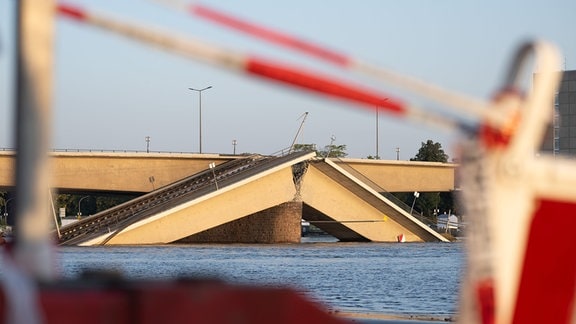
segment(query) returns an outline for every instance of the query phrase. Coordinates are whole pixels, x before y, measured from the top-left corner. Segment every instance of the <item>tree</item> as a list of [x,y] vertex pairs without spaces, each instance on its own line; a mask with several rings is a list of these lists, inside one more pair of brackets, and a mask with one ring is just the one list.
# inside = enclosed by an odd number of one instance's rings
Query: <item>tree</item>
[[421,147],[415,157],[410,159],[410,161],[421,161],[436,162],[440,162],[447,163],[449,157],[442,148],[441,144],[437,142],[433,142],[432,140],[427,140],[426,144],[423,141]]
[[106,210],[115,206],[121,204],[137,197],[137,195],[127,194],[103,194],[103,195],[96,197],[95,202],[95,212],[100,212]]
[[[424,193],[421,193],[419,197],[415,202],[415,210],[419,211],[423,216],[431,217],[435,216],[435,210],[438,209],[442,212],[450,210],[454,211],[454,202],[450,193],[446,194],[437,192],[428,192]],[[444,162],[443,163],[448,162],[449,156],[444,151],[440,143],[427,140],[425,143],[423,142],[415,157],[410,159],[410,161]],[[408,205],[415,198],[411,195],[405,195],[400,195]]]
[[441,204],[440,192],[427,192],[425,193],[421,193],[419,199],[417,199],[416,204],[422,215],[427,217],[431,217],[435,216],[435,209],[438,209],[442,203]]
[[346,145],[326,145],[323,150],[317,150],[315,144],[295,144],[292,148],[293,151],[306,151],[308,150],[316,152],[317,156],[322,157],[339,158],[344,157],[348,155],[345,151],[346,151]]
[[55,200],[54,205],[56,209],[54,213],[59,213],[58,209],[62,207],[66,208],[67,215],[77,215],[79,208],[79,201],[84,197],[88,196],[81,204],[81,213],[86,216],[95,214],[135,198],[139,195],[132,194],[94,193],[88,195],[82,194],[60,193],[54,196]]
[[313,151],[317,152],[316,145],[314,144],[294,144],[292,147],[292,151],[298,152],[301,151]]
[[330,144],[332,145],[326,145],[322,151],[317,152],[319,156],[331,158],[339,158],[346,157],[348,154],[344,151],[346,151],[346,145],[336,145]]

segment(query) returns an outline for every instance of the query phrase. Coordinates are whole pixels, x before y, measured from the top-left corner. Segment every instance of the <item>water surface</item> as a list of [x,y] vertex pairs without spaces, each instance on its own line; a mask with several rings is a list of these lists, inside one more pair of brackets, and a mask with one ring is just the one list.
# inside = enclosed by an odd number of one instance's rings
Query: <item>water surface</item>
[[464,259],[462,243],[350,243],[316,242],[299,244],[255,245],[234,244],[230,245],[179,245],[115,247],[63,247],[58,249],[61,271],[64,276],[73,278],[86,269],[117,270],[127,277],[141,279],[152,278],[157,279],[181,277],[217,277],[228,282],[264,286],[287,286],[305,293],[308,297],[319,301],[330,309],[348,312],[452,316],[457,312],[458,290]]

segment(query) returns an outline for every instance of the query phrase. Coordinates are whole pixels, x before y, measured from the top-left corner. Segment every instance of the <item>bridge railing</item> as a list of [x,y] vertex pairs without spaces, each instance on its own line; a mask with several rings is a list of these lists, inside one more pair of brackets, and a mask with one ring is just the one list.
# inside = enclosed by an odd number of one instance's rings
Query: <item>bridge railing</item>
[[[91,153],[148,153],[171,154],[202,154],[197,152],[186,151],[158,150],[147,150],[125,149],[120,149],[76,148],[53,148],[49,150],[50,152]],[[267,155],[277,157],[287,155],[294,152],[294,149],[291,147],[286,147]],[[243,157],[247,157],[260,154],[246,153],[234,154],[220,153],[201,153],[206,155],[216,155],[228,157],[231,156]],[[0,151],[16,153],[16,148],[0,147]]]
[[[149,150],[127,149],[116,149],[94,148],[53,148],[48,151],[51,152],[57,152],[84,153],[148,153],[171,154],[186,154],[209,155],[232,156],[238,156],[240,157],[252,155],[247,153],[236,154],[218,153],[201,153],[188,151],[160,150]],[[0,147],[0,151],[16,153],[16,148]]]

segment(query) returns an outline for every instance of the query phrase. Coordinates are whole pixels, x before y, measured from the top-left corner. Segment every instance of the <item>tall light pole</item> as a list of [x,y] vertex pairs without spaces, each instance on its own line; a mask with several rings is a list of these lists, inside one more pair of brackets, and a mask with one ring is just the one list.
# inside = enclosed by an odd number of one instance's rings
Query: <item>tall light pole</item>
[[214,170],[216,166],[214,162],[213,162],[209,164],[209,167],[212,171],[215,184],[216,190],[220,189],[218,187],[217,179],[215,174],[215,170]]
[[146,144],[146,152],[149,153],[149,152],[150,136],[146,136],[145,138]]
[[233,148],[233,155],[236,155],[236,149],[237,141],[235,138],[232,142]]
[[4,207],[4,215],[3,213],[4,219],[4,224],[7,225],[8,209],[8,202],[9,202],[14,199],[14,197],[12,198],[8,198],[10,199],[5,200]]
[[379,110],[377,106],[376,111],[376,149],[376,154],[375,159],[380,159],[379,154]]
[[149,182],[151,183],[153,191],[155,190],[154,184],[155,180],[154,176],[150,176],[149,178]]
[[82,200],[87,199],[85,198],[89,198],[89,196],[85,196],[81,198],[80,199],[78,203],[78,209],[77,218],[80,219],[82,215],[81,210],[81,204]]
[[197,91],[199,94],[199,153],[202,153],[202,98],[202,92],[204,91],[212,88],[212,86],[209,86],[202,89],[189,88],[189,90]]
[[400,148],[398,147],[396,147],[396,155],[398,161],[399,159]]
[[415,203],[416,199],[418,198],[420,194],[419,192],[415,191],[413,195],[414,195],[414,198],[412,206],[410,211],[410,215],[412,215],[413,210]]

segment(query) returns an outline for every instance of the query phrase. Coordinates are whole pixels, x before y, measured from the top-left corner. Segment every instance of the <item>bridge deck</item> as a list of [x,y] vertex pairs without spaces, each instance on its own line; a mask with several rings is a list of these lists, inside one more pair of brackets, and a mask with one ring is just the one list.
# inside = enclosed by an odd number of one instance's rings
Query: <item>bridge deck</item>
[[[114,192],[145,193],[205,170],[210,163],[220,164],[231,160],[245,158],[239,155],[156,152],[97,152],[87,151],[77,152],[65,151],[51,152],[51,175],[52,187],[66,193],[94,191],[101,192]],[[413,191],[428,192],[450,191],[455,189],[455,174],[456,164],[412,161],[395,161],[345,158],[333,162],[349,165],[389,192],[409,192]],[[15,152],[0,150],[0,190],[11,191],[13,187],[13,179]]]

